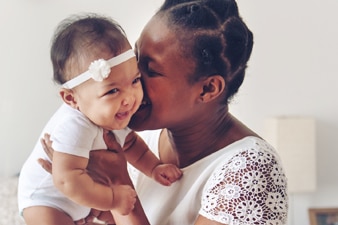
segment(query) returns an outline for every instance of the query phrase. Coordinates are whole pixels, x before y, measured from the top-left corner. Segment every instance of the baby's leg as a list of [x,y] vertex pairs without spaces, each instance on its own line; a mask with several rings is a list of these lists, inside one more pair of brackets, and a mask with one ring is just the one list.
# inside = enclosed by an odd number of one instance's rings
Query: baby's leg
[[72,218],[65,213],[57,209],[45,206],[32,206],[34,207],[29,207],[23,210],[23,216],[27,225],[74,225]]

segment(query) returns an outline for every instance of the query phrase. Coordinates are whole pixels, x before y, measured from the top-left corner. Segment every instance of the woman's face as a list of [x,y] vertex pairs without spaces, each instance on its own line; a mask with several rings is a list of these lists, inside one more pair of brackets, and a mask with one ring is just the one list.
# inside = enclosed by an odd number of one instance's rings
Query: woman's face
[[194,107],[196,103],[199,93],[199,87],[198,82],[194,84],[188,82],[188,78],[194,70],[194,62],[181,55],[178,41],[174,34],[167,27],[162,18],[154,17],[146,26],[140,36],[136,44],[136,54],[138,58],[139,69],[142,75],[144,90],[144,103],[132,118],[131,123],[128,125],[135,130],[157,129],[161,128],[178,129],[193,120],[192,114],[196,108]]

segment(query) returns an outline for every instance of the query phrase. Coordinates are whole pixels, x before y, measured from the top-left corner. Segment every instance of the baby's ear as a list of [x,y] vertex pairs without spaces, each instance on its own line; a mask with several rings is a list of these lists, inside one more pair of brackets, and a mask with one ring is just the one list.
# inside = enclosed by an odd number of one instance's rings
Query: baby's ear
[[67,104],[76,109],[77,108],[77,104],[76,99],[75,99],[73,90],[69,89],[61,88],[60,92],[59,93],[63,101]]
[[200,100],[204,102],[208,102],[213,100],[215,99],[224,92],[225,88],[225,82],[223,77],[219,75],[213,75],[204,80],[203,83],[202,89],[200,93]]

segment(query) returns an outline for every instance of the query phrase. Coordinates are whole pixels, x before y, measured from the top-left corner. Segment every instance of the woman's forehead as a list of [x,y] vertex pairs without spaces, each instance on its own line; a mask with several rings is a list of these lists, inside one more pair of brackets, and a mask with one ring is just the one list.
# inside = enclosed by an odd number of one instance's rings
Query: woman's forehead
[[162,54],[168,50],[168,48],[177,48],[179,43],[178,42],[177,38],[174,32],[172,32],[162,19],[157,20],[157,17],[153,17],[148,23],[143,30],[137,42],[137,48],[140,54],[142,54],[150,49],[151,51],[155,51]]

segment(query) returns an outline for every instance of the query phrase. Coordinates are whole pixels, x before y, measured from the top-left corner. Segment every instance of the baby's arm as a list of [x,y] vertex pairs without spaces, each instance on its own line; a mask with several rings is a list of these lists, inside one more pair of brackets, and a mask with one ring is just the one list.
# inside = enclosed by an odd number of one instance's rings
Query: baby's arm
[[52,173],[55,186],[69,198],[78,204],[105,211],[108,210],[115,210],[124,215],[128,214],[133,209],[136,199],[136,192],[128,185],[114,185],[110,187],[99,183],[94,182],[92,178],[88,174],[86,170],[88,163],[88,159],[86,158],[55,151],[53,155]]
[[127,161],[133,165],[134,167],[163,185],[167,186],[179,179],[182,175],[182,171],[173,164],[162,164],[159,160],[148,147],[142,139],[135,132],[131,132],[127,137],[125,143],[123,147]]

